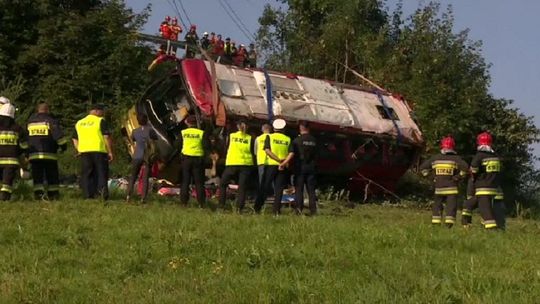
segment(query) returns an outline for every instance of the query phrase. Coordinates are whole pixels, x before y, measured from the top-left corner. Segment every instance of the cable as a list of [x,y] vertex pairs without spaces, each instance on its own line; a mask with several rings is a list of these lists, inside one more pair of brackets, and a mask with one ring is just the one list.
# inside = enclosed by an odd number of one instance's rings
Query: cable
[[246,32],[242,27],[236,20],[233,16],[227,9],[225,5],[223,4],[222,0],[218,0],[221,6],[227,14],[239,29],[250,41],[252,38],[249,33]]
[[240,24],[252,38],[254,40],[255,40],[255,36],[252,34],[250,32],[248,28],[243,22],[241,18],[237,15],[235,11],[227,1],[223,1],[230,10],[236,18],[237,20]]
[[[187,27],[182,17],[178,7],[175,1],[171,2],[171,0],[167,0],[167,1],[173,10],[175,10],[181,23],[184,27],[185,30]],[[173,6],[174,3],[174,8]]]
[[[182,10],[183,11],[187,21],[188,21],[190,25],[194,25],[193,24],[190,19],[184,6],[182,1],[180,0],[178,0],[178,4],[179,3]],[[176,4],[176,0],[172,0],[175,1]]]

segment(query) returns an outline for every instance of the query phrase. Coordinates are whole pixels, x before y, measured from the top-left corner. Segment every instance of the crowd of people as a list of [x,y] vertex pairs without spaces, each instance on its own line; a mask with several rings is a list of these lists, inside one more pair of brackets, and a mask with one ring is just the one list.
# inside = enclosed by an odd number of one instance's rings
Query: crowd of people
[[[221,34],[204,32],[201,39],[197,33],[197,26],[192,24],[189,30],[184,37],[186,44],[186,58],[192,58],[196,56],[199,47],[210,55],[214,61],[225,64],[234,65],[241,67],[255,68],[257,64],[257,54],[254,43],[250,43],[248,48],[243,44],[238,45],[228,37],[224,41]],[[177,41],[183,30],[179,24],[177,18],[170,18],[168,15],[161,24],[159,31],[161,37],[169,41]],[[177,49],[173,46],[166,44],[162,44],[158,52],[158,57],[165,55],[176,56]]]
[[[246,206],[246,191],[251,174],[256,171],[258,175],[254,210],[259,213],[273,191],[273,214],[280,214],[284,189],[288,183],[290,174],[294,176],[295,197],[293,206],[296,213],[302,214],[304,205],[304,188],[308,191],[310,215],[315,215],[317,211],[316,184],[318,149],[317,139],[311,134],[309,122],[298,122],[299,136],[293,139],[283,133],[287,123],[282,119],[275,119],[271,124],[262,124],[259,136],[253,137],[248,133],[246,121],[236,120],[236,132],[230,132],[226,139],[225,167],[219,183],[219,206],[225,209],[229,185],[233,179],[237,183],[236,206],[241,212]],[[440,153],[426,160],[420,167],[421,173],[426,176],[434,172],[435,194],[431,222],[435,225],[444,224],[451,228],[456,222],[460,181],[468,177],[467,198],[462,209],[462,224],[467,227],[471,224],[472,212],[475,208],[479,209],[485,229],[505,228],[505,213],[500,180],[501,161],[492,147],[492,136],[486,131],[477,136],[477,153],[469,166],[456,152],[454,139],[450,136],[442,139]],[[53,200],[59,199],[58,153],[66,150],[68,141],[58,121],[49,114],[49,106],[45,103],[40,103],[24,129],[15,122],[15,108],[8,98],[0,97],[0,170],[2,181],[0,189],[0,200],[10,200],[22,155],[31,164],[35,198]],[[99,198],[108,199],[109,164],[114,158],[111,132],[104,118],[104,106],[93,104],[87,116],[77,122],[72,140],[81,163],[80,186],[85,199]],[[191,185],[196,189],[196,197],[200,207],[207,207],[207,200],[204,185],[205,158],[211,154],[211,140],[204,130],[198,128],[195,116],[189,116],[183,121],[186,125],[179,136],[178,149],[181,159],[182,182],[180,193],[180,204],[188,205]],[[147,157],[158,137],[155,131],[147,125],[148,119],[143,113],[137,116],[139,127],[131,133],[135,148],[132,158],[132,169],[126,199],[129,203],[132,199],[134,185],[143,167],[144,171],[141,202],[146,202],[148,189],[148,176],[153,162]]]

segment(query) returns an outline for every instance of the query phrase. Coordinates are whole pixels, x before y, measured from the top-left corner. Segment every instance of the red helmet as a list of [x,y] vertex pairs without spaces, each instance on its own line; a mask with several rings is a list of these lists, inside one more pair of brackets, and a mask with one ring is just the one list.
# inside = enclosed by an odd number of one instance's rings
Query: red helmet
[[172,22],[173,24],[177,24],[178,22],[178,20],[175,16],[173,19],[172,17]]
[[450,150],[454,150],[455,146],[455,142],[453,138],[454,137],[448,136],[442,139],[440,143],[441,149]]
[[194,24],[192,24],[190,28],[192,30],[196,30],[196,25]]
[[477,137],[477,145],[480,146],[484,145],[489,146],[491,146],[493,141],[492,138],[491,134],[487,132],[481,132]]
[[166,22],[170,22],[171,21],[171,17],[170,16],[166,16],[165,19]]

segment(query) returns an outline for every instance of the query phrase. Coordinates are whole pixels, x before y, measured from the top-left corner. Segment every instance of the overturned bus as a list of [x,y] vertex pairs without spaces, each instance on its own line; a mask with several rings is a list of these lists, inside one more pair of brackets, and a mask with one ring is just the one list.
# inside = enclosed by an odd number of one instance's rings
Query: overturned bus
[[411,115],[411,110],[405,100],[380,91],[301,76],[225,65],[199,59],[185,59],[178,62],[177,69],[150,86],[140,100],[130,109],[123,129],[129,150],[133,152],[133,143],[130,138],[132,130],[137,127],[136,113],[146,113],[149,118],[149,124],[157,132],[159,139],[157,143],[159,159],[158,177],[177,183],[181,180],[180,159],[175,143],[182,129],[186,127],[182,120],[188,115],[195,115],[200,127],[212,135],[214,162],[208,160],[208,167],[213,167],[219,176],[219,166],[225,158],[223,140],[231,132],[235,132],[234,121],[239,118],[246,120],[254,137],[260,134],[260,126],[273,118],[284,118],[287,122],[286,135],[297,136],[297,122],[310,121],[312,132],[318,139],[320,145],[319,170],[320,186],[331,185],[335,188],[348,189],[352,192],[376,192],[382,189],[394,190],[399,179],[415,161],[424,143],[421,132]]

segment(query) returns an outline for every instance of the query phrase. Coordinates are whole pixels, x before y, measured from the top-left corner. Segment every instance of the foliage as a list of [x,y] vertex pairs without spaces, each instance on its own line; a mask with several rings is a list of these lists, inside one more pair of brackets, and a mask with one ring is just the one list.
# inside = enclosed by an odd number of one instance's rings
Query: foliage
[[[458,151],[470,160],[475,152],[475,137],[481,130],[489,130],[495,137],[495,148],[504,158],[504,180],[507,196],[513,201],[524,201],[531,205],[537,192],[531,195],[535,189],[530,187],[535,171],[530,145],[540,139],[540,130],[534,125],[533,120],[512,107],[512,101],[494,97],[489,92],[490,77],[489,68],[481,53],[481,42],[469,40],[468,30],[455,32],[454,23],[451,7],[441,13],[440,5],[435,2],[431,2],[420,8],[411,16],[405,17],[399,4],[395,11],[389,12],[380,1],[370,0],[281,0],[287,7],[277,9],[267,6],[260,19],[259,40],[267,59],[268,67],[354,84],[361,82],[345,69],[344,64],[365,75],[389,90],[404,95],[414,108],[414,115],[423,131],[429,153],[437,153],[438,140],[443,136],[451,134],[456,138]],[[272,46],[271,41],[276,40],[280,42],[278,47]]]
[[195,208],[182,210],[166,201],[145,207],[124,205],[116,202],[106,206],[98,202],[81,202],[76,199],[69,199],[55,204],[23,202],[0,205],[0,273],[0,302],[6,303],[315,303],[535,303],[540,295],[540,281],[537,271],[540,260],[537,247],[540,229],[537,222],[524,220],[511,220],[506,233],[488,233],[477,226],[469,230],[431,227],[429,212],[364,205],[353,210],[341,210],[336,205],[325,205],[322,215],[314,218],[293,216],[286,209],[286,215],[280,217],[213,213]]
[[51,106],[51,111],[59,117],[68,134],[72,133],[74,122],[84,116],[90,103],[103,103],[109,106],[109,119],[117,131],[122,116],[116,113],[124,113],[129,105],[140,95],[151,80],[145,68],[152,57],[150,49],[138,43],[135,34],[147,20],[150,6],[137,15],[120,0],[65,1],[53,0],[21,0],[19,1],[0,1],[0,73],[5,83],[15,83],[24,88],[13,99],[20,110],[18,120],[23,124],[32,112],[36,103],[46,100]]

